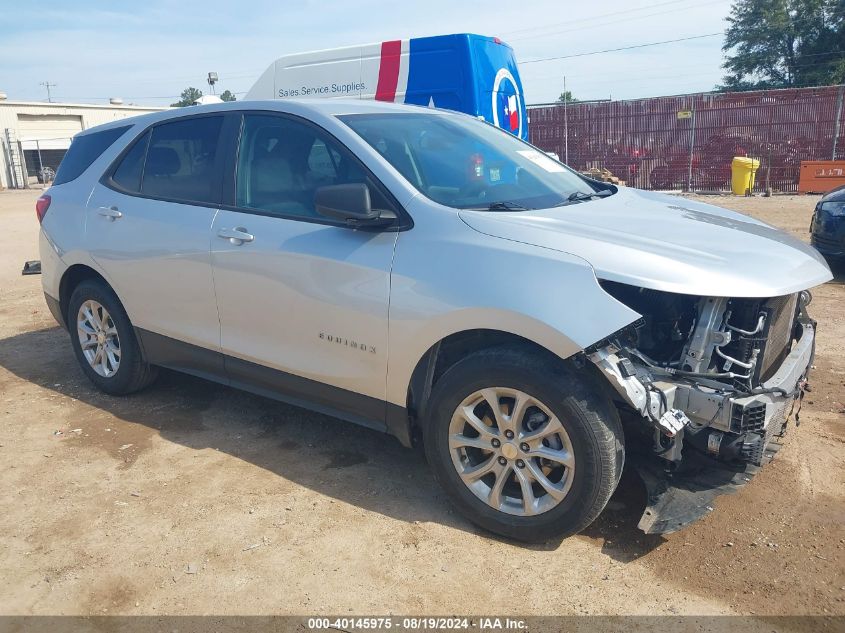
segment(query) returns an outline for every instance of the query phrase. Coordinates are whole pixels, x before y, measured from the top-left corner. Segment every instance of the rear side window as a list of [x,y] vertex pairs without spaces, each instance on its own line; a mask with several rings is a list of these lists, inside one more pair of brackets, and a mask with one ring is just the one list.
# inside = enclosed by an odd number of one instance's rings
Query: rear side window
[[111,177],[112,181],[124,190],[135,193],[140,192],[141,179],[147,147],[151,133],[148,131],[134,143],[130,150],[123,157]]
[[78,177],[107,149],[132,126],[124,126],[75,137],[60,164],[53,184],[57,185],[72,181]]
[[[214,169],[223,117],[217,116],[185,119],[156,126],[152,131],[142,171],[141,195],[188,202],[215,203],[219,198],[215,186]],[[131,171],[127,165],[127,173]]]

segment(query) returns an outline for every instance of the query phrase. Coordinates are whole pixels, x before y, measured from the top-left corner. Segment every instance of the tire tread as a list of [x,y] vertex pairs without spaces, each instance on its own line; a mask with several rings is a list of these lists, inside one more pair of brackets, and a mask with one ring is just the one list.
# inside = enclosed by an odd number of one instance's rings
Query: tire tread
[[[602,388],[586,370],[579,370],[571,362],[516,346],[506,346],[483,350],[470,354],[445,371],[433,388],[423,431],[426,455],[436,478],[459,510],[473,522],[488,530],[519,541],[534,542],[572,535],[581,531],[595,520],[609,501],[620,479],[624,461],[624,435],[618,413]],[[569,435],[576,431],[591,449],[576,455],[576,481],[584,472],[596,474],[595,478],[583,479],[577,494],[586,497],[559,516],[553,516],[562,511],[560,506],[535,517],[519,517],[495,511],[473,496],[447,469],[454,469],[450,461],[446,462],[437,443],[437,424],[449,426],[439,416],[452,415],[443,411],[450,401],[457,400],[471,392],[463,385],[500,374],[504,370],[524,381],[533,381],[544,394],[542,400],[554,409],[565,407],[568,414],[576,415],[580,419]]]

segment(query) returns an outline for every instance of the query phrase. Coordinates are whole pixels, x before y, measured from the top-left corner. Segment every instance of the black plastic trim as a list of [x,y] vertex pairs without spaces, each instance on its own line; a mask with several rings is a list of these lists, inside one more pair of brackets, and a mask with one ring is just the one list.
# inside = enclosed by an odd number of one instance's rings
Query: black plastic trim
[[152,364],[187,373],[226,384],[228,381],[225,370],[225,365],[222,353],[184,342],[139,328],[135,328],[137,338],[141,347],[142,353],[146,361]]
[[45,292],[44,293],[45,301],[51,314],[60,326],[66,330],[68,329],[62,314],[61,306],[59,300],[54,298]]
[[312,380],[230,356],[225,356],[225,367],[231,386],[258,394],[281,400],[291,404],[343,419],[384,432],[387,431],[385,402],[380,400],[328,385]]
[[376,430],[392,434],[406,446],[411,446],[410,422],[407,409],[388,402],[251,362],[145,330],[137,327],[136,332],[145,360],[150,363],[172,369],[351,422]]

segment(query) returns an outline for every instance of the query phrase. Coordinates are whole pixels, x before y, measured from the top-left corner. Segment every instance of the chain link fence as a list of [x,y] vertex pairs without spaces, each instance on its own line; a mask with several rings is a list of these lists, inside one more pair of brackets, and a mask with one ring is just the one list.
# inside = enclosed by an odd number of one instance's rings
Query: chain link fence
[[796,192],[801,160],[845,160],[845,113],[843,109],[844,85],[735,93],[706,93],[625,101],[581,102],[530,106],[530,142],[546,151],[555,153],[576,170],[607,169],[630,186],[646,189],[718,192],[730,190],[731,162],[736,155],[760,159],[754,191]]

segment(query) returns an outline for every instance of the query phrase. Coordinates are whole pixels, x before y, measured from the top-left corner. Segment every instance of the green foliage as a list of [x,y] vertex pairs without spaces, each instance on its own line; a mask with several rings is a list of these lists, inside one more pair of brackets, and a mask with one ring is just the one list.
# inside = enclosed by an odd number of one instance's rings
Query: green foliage
[[579,99],[573,97],[571,91],[567,90],[567,91],[561,93],[558,99],[558,102],[563,103],[574,103],[579,101]]
[[203,96],[202,91],[193,87],[189,87],[182,91],[179,101],[170,105],[173,107],[183,107],[193,105],[196,100]]
[[845,0],[736,0],[727,19],[729,25],[723,47],[727,58],[723,66],[728,71],[720,90],[747,90],[836,84],[845,82]]
[[221,100],[225,102],[236,101],[236,97],[234,93],[227,89],[223,92],[220,95]]

